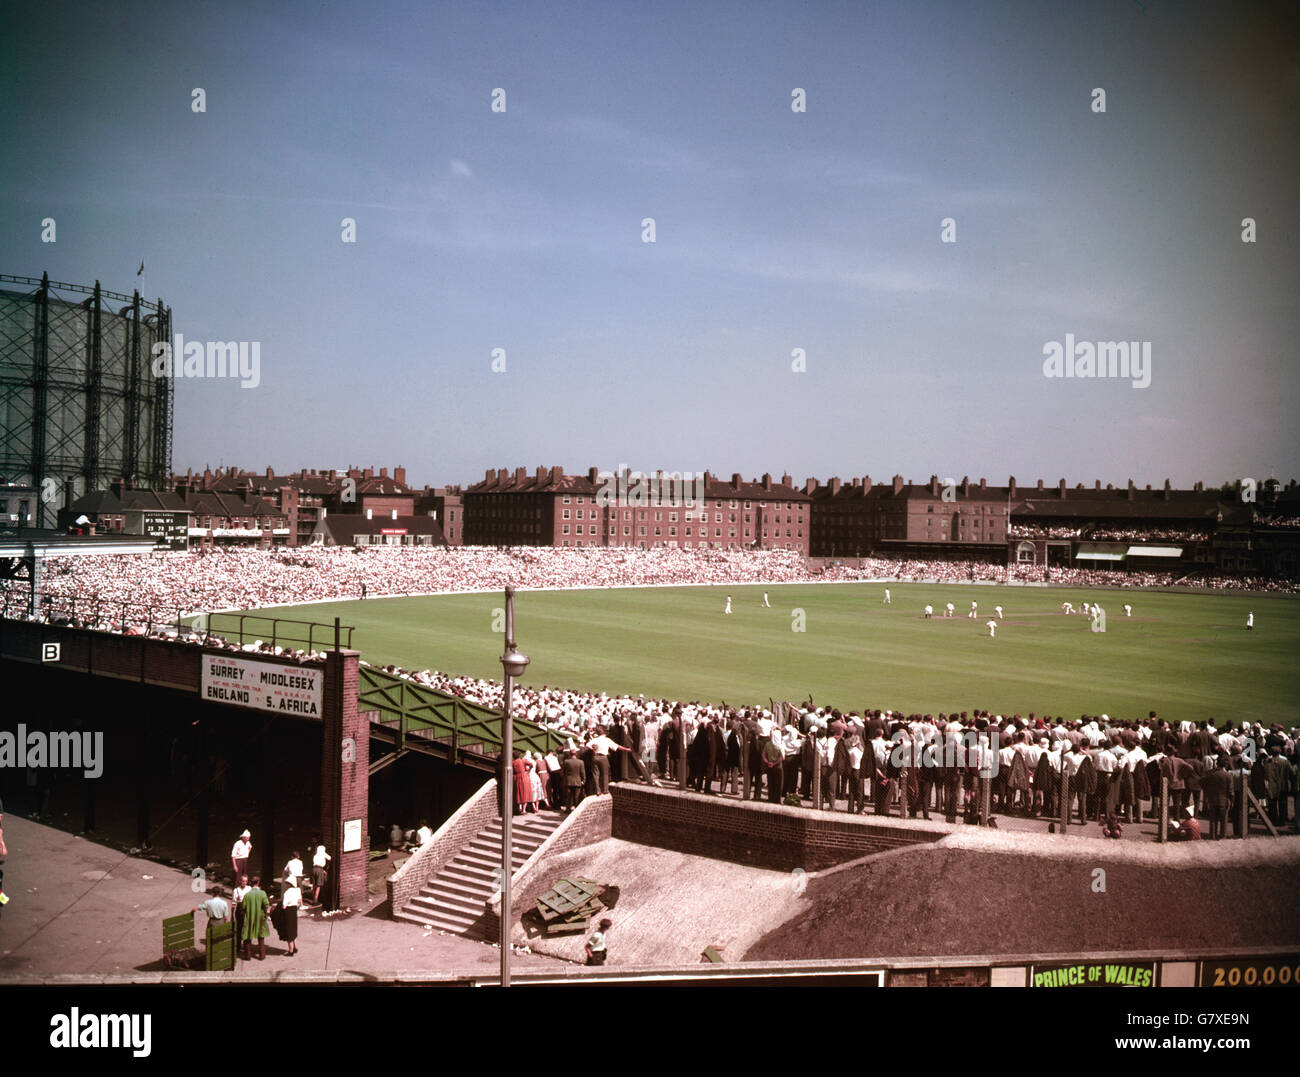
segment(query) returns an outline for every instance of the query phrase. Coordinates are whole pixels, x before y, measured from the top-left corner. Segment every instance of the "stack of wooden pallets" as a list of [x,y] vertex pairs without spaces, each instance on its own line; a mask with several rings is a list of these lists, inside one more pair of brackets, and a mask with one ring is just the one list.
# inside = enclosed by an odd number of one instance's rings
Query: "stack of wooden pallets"
[[605,888],[594,880],[579,878],[575,879],[561,878],[552,889],[537,898],[536,909],[548,937],[579,934],[586,932],[593,917],[604,910],[605,906],[598,895]]

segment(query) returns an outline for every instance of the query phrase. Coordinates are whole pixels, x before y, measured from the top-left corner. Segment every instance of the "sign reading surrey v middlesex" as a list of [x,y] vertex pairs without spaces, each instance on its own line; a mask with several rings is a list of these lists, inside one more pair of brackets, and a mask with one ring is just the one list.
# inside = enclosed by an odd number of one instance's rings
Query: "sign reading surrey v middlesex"
[[282,714],[321,717],[324,667],[285,665],[207,654],[203,660],[200,690],[203,699],[264,711],[269,710]]

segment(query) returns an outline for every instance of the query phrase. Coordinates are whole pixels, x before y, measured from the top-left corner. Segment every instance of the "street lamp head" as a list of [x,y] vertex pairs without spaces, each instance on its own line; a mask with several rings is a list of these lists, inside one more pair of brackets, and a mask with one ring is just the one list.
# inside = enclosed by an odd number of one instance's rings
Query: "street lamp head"
[[518,678],[522,675],[530,661],[528,657],[511,648],[501,658],[502,665],[507,676]]

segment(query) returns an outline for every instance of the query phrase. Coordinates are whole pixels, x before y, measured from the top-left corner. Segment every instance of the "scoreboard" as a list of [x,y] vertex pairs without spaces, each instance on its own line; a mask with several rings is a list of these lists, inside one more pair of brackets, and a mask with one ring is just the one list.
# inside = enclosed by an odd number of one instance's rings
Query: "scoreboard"
[[184,551],[188,549],[188,512],[147,511],[142,513],[140,534],[152,538],[158,547],[173,550]]

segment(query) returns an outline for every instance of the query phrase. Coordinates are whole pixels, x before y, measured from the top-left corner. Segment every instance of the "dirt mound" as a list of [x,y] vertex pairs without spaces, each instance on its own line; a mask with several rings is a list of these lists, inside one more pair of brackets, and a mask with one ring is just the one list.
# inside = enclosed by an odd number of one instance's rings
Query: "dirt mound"
[[1300,840],[1201,843],[1202,848],[1152,846],[1136,852],[1116,848],[1123,843],[1047,838],[1059,847],[1025,854],[1003,843],[982,839],[977,843],[945,841],[883,854],[808,878],[805,909],[763,937],[745,953],[745,960],[960,955],[1016,955],[1125,950],[1170,950],[1219,947],[1300,946]]

